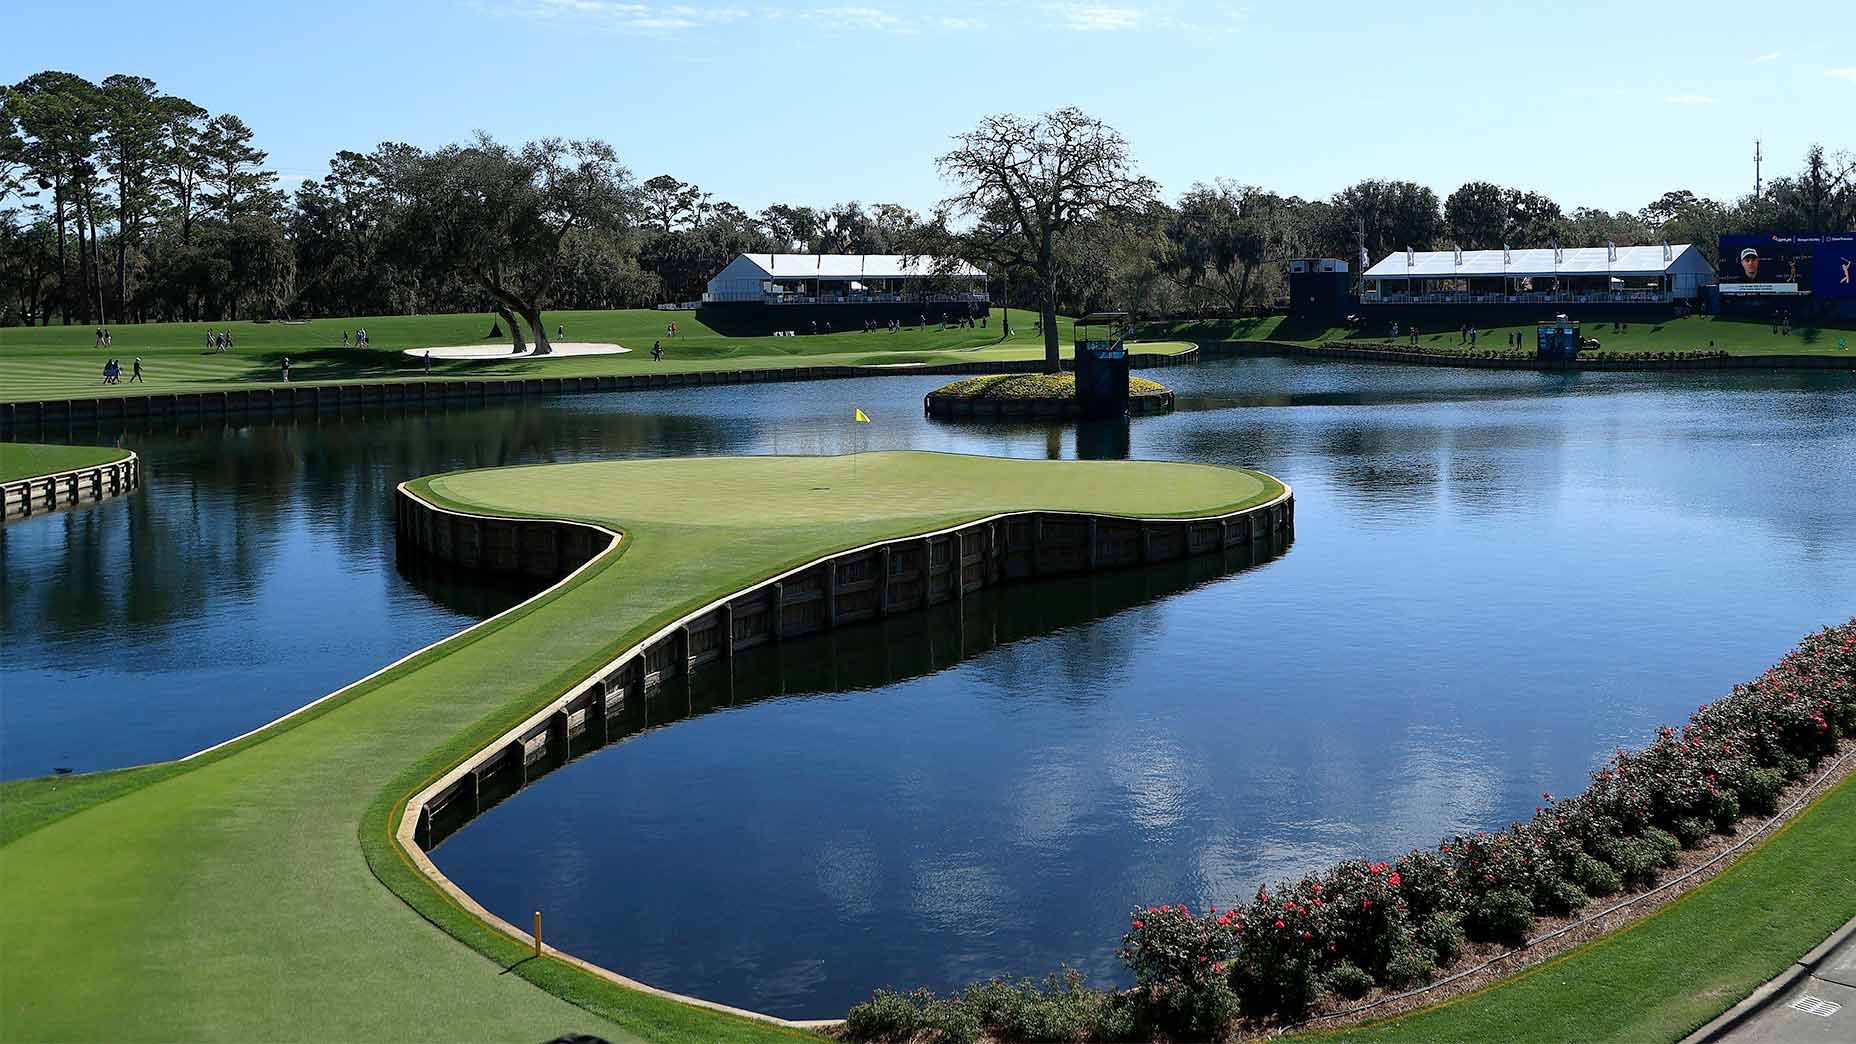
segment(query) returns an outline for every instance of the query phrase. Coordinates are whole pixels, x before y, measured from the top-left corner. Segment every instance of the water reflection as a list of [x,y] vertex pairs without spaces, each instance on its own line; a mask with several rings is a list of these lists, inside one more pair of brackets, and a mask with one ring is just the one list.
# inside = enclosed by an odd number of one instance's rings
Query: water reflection
[[[1138,619],[1142,605],[1255,567],[1284,553],[1294,536],[1284,531],[1216,553],[1156,563],[1146,567],[987,588],[922,610],[745,649],[730,660],[714,661],[622,705],[602,730],[590,727],[570,744],[572,759],[689,718],[772,699],[847,695],[941,672],[987,651],[1034,636],[1061,638],[1079,625],[1129,611]],[[435,849],[474,818],[563,766],[543,761],[517,774],[512,764],[486,775],[475,805],[468,799],[451,801],[433,821],[431,848]],[[1100,697],[1086,684],[1092,677],[1115,672],[1133,651],[1125,641],[1078,642],[1064,658],[1065,673],[1077,685],[1065,699],[1084,702]],[[1005,695],[1018,691],[1009,676],[1000,678]]]
[[1595,757],[1760,671],[1808,630],[1856,612],[1856,376],[1849,374],[1532,374],[1249,358],[1156,372],[1185,399],[1226,404],[1092,430],[1064,424],[934,423],[920,416],[933,376],[540,399],[411,414],[155,423],[67,432],[71,440],[123,444],[143,455],[150,482],[130,497],[0,528],[1,771],[6,777],[174,757],[251,728],[468,624],[524,592],[458,589],[397,568],[391,529],[392,486],[403,478],[458,468],[601,457],[930,448],[1026,457],[1123,455],[1266,468],[1297,488],[1297,546],[1267,566],[1076,620],[1078,593],[1019,594],[1009,638],[985,648],[934,639],[785,663],[777,673],[789,700],[694,692],[682,707],[654,702],[644,731],[501,807],[442,847],[442,864],[509,917],[544,908],[585,934],[574,949],[626,948],[613,963],[661,985],[797,1015],[829,1015],[884,981],[951,987],[979,974],[1041,972],[1062,959],[1111,979],[1114,942],[1133,902],[1226,902],[1266,880],[1347,855],[1381,855],[1530,812],[1540,792],[1575,789]]

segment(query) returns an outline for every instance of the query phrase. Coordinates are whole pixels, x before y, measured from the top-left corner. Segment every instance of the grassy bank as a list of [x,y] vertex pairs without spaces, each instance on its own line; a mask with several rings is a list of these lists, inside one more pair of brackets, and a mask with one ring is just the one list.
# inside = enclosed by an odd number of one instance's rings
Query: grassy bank
[[[1584,335],[1600,340],[1606,352],[1659,352],[1719,350],[1738,355],[1848,355],[1856,365],[1856,327],[1798,326],[1788,335],[1775,332],[1770,325],[1695,315],[1652,323],[1631,323],[1628,330],[1613,330],[1611,322],[1584,322]],[[1143,332],[1146,337],[1197,340],[1270,340],[1312,345],[1330,341],[1409,344],[1408,329],[1402,326],[1400,337],[1392,338],[1387,321],[1354,326],[1268,316],[1259,318],[1168,323]],[[1479,326],[1479,349],[1500,349],[1510,334],[1521,333],[1523,348],[1534,348],[1535,328],[1532,323]],[[1422,346],[1466,350],[1457,322],[1432,328],[1420,320]],[[1553,309],[1571,306],[1543,306],[1543,318],[1549,318]],[[1849,342],[1849,348],[1838,349],[1839,339]],[[1579,319],[1575,307],[1569,313]]]
[[[907,330],[896,334],[855,331],[788,338],[726,336],[696,321],[694,313],[633,310],[546,312],[548,324],[565,328],[559,340],[616,343],[632,349],[630,354],[513,360],[434,360],[429,376],[421,359],[404,354],[405,349],[451,345],[507,345],[507,340],[486,337],[495,318],[485,314],[318,319],[303,323],[186,323],[113,326],[110,349],[94,348],[95,329],[75,327],[0,328],[0,401],[218,390],[280,383],[282,359],[291,359],[291,384],[408,378],[559,377],[825,365],[883,366],[1042,358],[1043,346],[1031,312],[1012,311],[1012,338],[1001,340],[997,311],[987,329]],[[100,371],[109,358],[142,359],[146,383],[103,385]],[[235,347],[223,353],[212,350],[206,342],[208,330],[231,330]],[[340,335],[364,327],[369,331],[369,348],[343,346]],[[648,351],[657,340],[665,346],[665,358],[654,362]],[[1065,355],[1071,351],[1069,321],[1060,330]],[[675,321],[680,329],[675,339],[665,338],[665,324]]]
[[124,459],[128,454],[122,450],[98,447],[78,446],[59,446],[0,442],[0,482],[14,482],[22,479],[94,467]]
[[422,784],[659,626],[711,598],[836,550],[1019,508],[1148,515],[1220,513],[1275,497],[1281,485],[1251,472],[1184,464],[1015,461],[921,453],[862,454],[854,482],[848,458],[714,458],[559,465],[460,473],[420,483],[432,500],[479,511],[578,518],[624,529],[623,545],[548,594],[358,683],[303,714],[193,761],[127,772],[0,785],[0,939],[0,1038],[33,1040],[392,1039],[538,1040],[583,1031],[615,1041],[735,1041],[789,1039],[797,1034],[619,988],[552,959],[523,961],[524,948],[467,916],[412,870],[389,836],[394,808]]

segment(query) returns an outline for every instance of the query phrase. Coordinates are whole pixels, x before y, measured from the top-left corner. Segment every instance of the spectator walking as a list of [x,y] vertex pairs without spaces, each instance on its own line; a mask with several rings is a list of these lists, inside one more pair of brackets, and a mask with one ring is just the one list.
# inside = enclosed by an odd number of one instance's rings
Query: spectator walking
[[429,347],[424,353],[424,369],[426,373],[430,374],[432,366],[432,357]]
[[133,361],[133,372],[130,383],[134,383],[138,382],[145,383],[143,376],[142,361],[139,357],[135,357]]
[[654,342],[651,354],[654,361],[660,361],[663,355],[662,340]]
[[291,361],[287,355],[281,360],[281,373],[283,382],[288,383],[290,379],[290,373]]

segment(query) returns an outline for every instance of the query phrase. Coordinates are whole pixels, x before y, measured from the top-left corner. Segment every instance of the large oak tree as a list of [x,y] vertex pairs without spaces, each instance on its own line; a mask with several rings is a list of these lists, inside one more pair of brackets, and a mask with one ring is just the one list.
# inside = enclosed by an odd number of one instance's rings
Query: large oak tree
[[636,193],[613,148],[605,142],[544,139],[513,150],[480,133],[471,144],[447,146],[404,166],[407,183],[396,187],[407,202],[395,229],[394,242],[401,260],[416,261],[437,274],[459,273],[485,291],[510,327],[513,352],[525,350],[516,316],[527,322],[539,355],[552,350],[541,314],[560,271],[562,239],[578,229],[617,234],[630,224],[636,211]]
[[1034,273],[1040,293],[1047,369],[1055,373],[1061,369],[1056,315],[1059,271],[1058,248],[1067,233],[1080,225],[1138,211],[1156,199],[1155,182],[1136,174],[1126,140],[1110,126],[1072,107],[1031,119],[1005,114],[989,116],[975,129],[957,136],[955,148],[937,160],[940,172],[961,186],[959,192],[942,203],[941,225],[951,220],[970,222],[957,239],[966,258],[1006,270],[1019,269]]

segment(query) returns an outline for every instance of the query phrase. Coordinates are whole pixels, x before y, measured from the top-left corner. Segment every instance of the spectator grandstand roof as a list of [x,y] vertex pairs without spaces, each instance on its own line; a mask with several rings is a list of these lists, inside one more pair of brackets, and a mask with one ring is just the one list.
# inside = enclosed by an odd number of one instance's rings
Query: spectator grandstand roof
[[1673,270],[1712,269],[1704,257],[1691,244],[1670,244],[1668,261],[1664,261],[1664,247],[1660,245],[1617,247],[1615,261],[1608,261],[1606,247],[1565,248],[1557,265],[1552,248],[1511,249],[1505,262],[1503,249],[1463,251],[1460,265],[1451,250],[1416,252],[1408,270],[1403,249],[1383,258],[1362,274],[1364,278],[1442,278],[1484,276],[1538,277],[1596,275],[1660,275]]
[[935,259],[922,256],[871,254],[824,254],[754,253],[741,255],[728,266],[729,274],[737,277],[741,274],[736,266],[744,262],[762,271],[768,279],[797,279],[924,278],[942,274],[971,277],[984,275],[978,268],[963,261],[957,263],[946,274],[934,271]]

